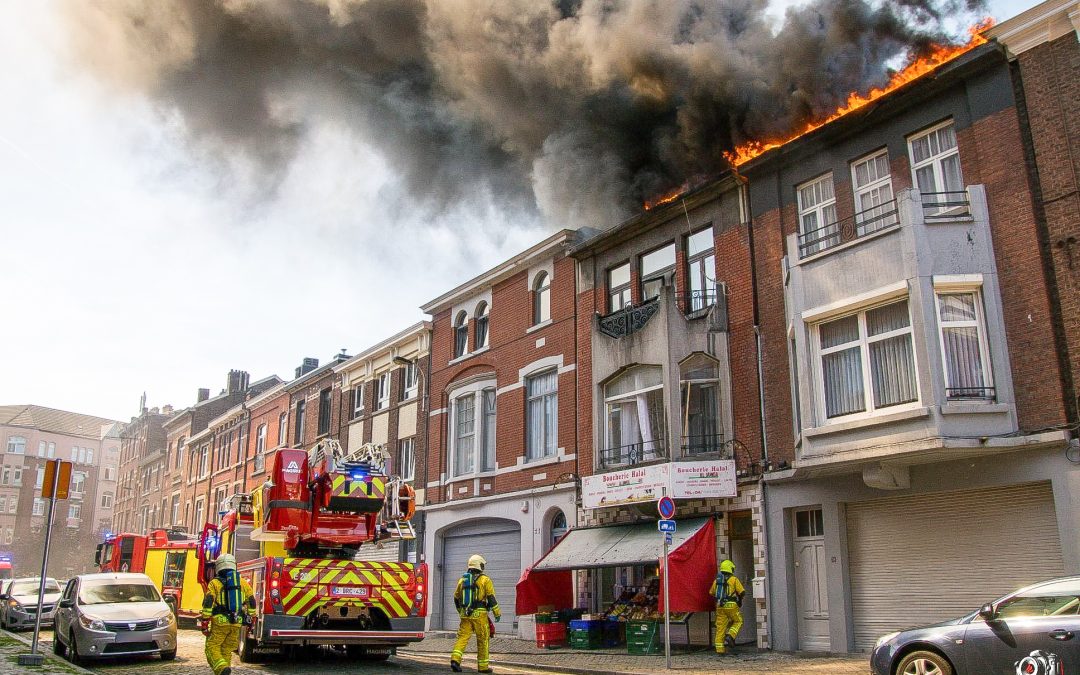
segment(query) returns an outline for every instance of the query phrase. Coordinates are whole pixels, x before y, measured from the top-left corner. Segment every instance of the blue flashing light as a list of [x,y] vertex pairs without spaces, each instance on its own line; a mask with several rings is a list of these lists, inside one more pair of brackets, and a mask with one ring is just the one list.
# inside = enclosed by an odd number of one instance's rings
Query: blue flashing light
[[350,479],[353,481],[363,481],[369,477],[368,472],[359,470],[353,471],[350,475]]
[[13,559],[12,555],[10,554],[2,554],[4,555],[0,555],[0,562],[2,562],[11,563]]

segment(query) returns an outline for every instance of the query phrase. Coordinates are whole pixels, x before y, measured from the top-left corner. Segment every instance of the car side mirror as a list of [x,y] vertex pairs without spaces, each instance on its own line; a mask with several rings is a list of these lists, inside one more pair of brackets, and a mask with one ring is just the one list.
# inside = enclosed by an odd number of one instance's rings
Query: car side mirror
[[982,606],[979,611],[978,614],[984,621],[989,622],[996,620],[997,615],[992,604],[988,603]]
[[0,594],[0,601],[4,601],[9,599],[9,598],[8,594],[4,593],[2,594]]
[[70,608],[74,606],[74,599],[62,599],[58,604],[59,607],[64,608]]

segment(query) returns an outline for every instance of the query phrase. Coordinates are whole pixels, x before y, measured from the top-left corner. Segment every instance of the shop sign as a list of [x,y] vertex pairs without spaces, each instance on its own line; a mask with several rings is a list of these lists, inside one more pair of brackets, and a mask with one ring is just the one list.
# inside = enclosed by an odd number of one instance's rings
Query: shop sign
[[704,460],[706,461],[678,462],[670,464],[671,490],[669,494],[674,498],[702,498],[735,497],[737,493],[736,469],[734,460]]
[[622,470],[582,478],[582,503],[584,508],[591,509],[641,502],[654,502],[669,492],[669,464],[665,463]]

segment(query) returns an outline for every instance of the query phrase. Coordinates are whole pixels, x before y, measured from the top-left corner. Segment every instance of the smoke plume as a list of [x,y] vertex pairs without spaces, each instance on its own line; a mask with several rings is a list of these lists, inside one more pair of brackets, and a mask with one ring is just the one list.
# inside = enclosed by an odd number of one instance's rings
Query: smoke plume
[[767,0],[279,0],[175,0],[165,3],[136,0],[73,0],[66,10],[78,59],[115,85],[147,97],[180,120],[193,143],[248,157],[270,179],[287,169],[313,115],[333,119],[354,128],[381,154],[416,200],[435,211],[481,194],[492,195],[508,208],[539,212],[556,226],[605,226],[638,210],[646,198],[726,168],[723,152],[744,141],[776,136],[836,108],[850,92],[885,82],[890,59],[948,40],[948,19],[980,9],[979,0],[904,0],[890,4],[860,0],[815,0],[787,10],[779,26],[766,15]]

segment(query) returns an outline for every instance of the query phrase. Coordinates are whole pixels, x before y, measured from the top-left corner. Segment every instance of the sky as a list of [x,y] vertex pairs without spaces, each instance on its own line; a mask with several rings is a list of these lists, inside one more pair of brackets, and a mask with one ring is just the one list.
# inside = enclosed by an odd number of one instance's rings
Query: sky
[[[0,405],[30,403],[126,421],[138,413],[139,398],[145,390],[148,406],[190,406],[198,388],[222,389],[229,369],[247,370],[254,381],[274,373],[288,380],[305,356],[326,361],[343,349],[352,355],[423,319],[418,306],[533,244],[559,226],[506,211],[483,195],[434,214],[387,197],[402,183],[378,151],[330,110],[299,110],[308,120],[294,157],[270,194],[260,184],[258,166],[242,156],[228,157],[191,144],[175,111],[111,86],[86,68],[72,48],[58,1],[0,0],[0,87],[6,101],[0,115]],[[993,0],[989,7],[995,19],[1009,18],[1035,3]]]

